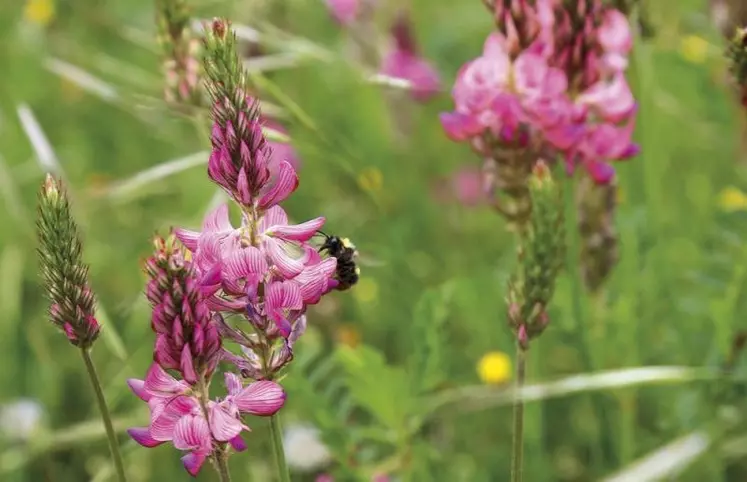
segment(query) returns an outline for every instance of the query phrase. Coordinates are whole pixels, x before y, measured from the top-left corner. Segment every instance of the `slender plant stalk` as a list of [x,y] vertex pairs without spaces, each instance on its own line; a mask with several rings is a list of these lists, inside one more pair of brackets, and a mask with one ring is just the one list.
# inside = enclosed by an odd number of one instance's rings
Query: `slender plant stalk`
[[516,363],[516,377],[515,386],[517,390],[514,402],[514,418],[513,423],[512,448],[511,482],[521,482],[523,479],[523,462],[524,440],[524,402],[519,391],[525,386],[526,372],[526,352],[517,342]]
[[119,448],[118,441],[113,426],[110,413],[105,399],[98,375],[90,355],[90,350],[85,348],[80,350],[91,382],[93,386],[101,415],[107,435],[110,450],[117,478],[119,482],[126,482],[126,477],[123,462]]
[[231,478],[227,462],[227,458],[222,450],[214,459],[215,463],[215,467],[217,471],[221,482],[231,482]]
[[275,414],[270,417],[270,422],[272,437],[273,447],[278,473],[278,480],[281,482],[290,482],[290,476],[288,467],[285,458],[283,446],[282,433],[278,414]]

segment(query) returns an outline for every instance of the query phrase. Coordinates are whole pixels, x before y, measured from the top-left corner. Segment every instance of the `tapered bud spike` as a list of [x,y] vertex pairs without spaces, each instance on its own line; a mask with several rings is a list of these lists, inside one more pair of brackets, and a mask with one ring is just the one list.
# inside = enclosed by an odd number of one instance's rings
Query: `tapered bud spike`
[[62,331],[73,345],[83,348],[89,348],[99,336],[100,326],[95,317],[95,298],[90,286],[88,276],[88,266],[82,261],[82,247],[77,225],[73,219],[66,193],[60,181],[48,174],[40,190],[38,209],[37,230],[39,243],[38,252],[43,283],[48,298],[50,302],[49,320]]

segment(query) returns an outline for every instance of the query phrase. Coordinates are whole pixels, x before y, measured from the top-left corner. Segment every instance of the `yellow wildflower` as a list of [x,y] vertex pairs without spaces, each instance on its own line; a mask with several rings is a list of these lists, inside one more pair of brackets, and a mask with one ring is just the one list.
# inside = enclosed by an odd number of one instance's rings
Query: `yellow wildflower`
[[378,284],[372,278],[361,278],[358,282],[352,289],[352,293],[359,302],[364,303],[369,303],[373,302],[378,298],[379,290]]
[[53,20],[55,13],[55,8],[53,0],[27,0],[24,11],[24,17],[26,21],[36,24],[42,27],[46,27]]
[[358,176],[357,183],[362,190],[374,193],[381,190],[383,183],[383,173],[377,168],[373,167],[369,167],[362,170]]
[[684,59],[691,63],[697,64],[701,64],[705,62],[708,56],[710,47],[709,43],[701,37],[694,35],[687,35],[680,40],[680,53]]
[[719,195],[718,202],[719,207],[724,211],[730,212],[747,210],[747,194],[734,186],[730,186],[722,190]]
[[336,338],[338,343],[347,346],[351,348],[355,348],[359,345],[361,341],[361,337],[360,333],[354,326],[350,325],[343,325],[338,328],[336,334]]
[[478,362],[477,371],[479,376],[483,383],[490,384],[500,384],[510,380],[512,373],[512,363],[510,358],[506,353],[495,351],[486,353]]

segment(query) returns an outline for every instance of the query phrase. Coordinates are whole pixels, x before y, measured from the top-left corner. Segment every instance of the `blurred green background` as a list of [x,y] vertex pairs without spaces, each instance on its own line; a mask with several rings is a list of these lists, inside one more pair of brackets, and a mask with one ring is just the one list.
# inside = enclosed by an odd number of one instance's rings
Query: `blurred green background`
[[[331,20],[322,0],[194,0],[196,18],[223,15],[263,32],[263,54],[291,55],[292,65],[259,73],[259,96],[278,111],[301,161],[301,186],[285,207],[296,221],[326,215],[328,232],[352,238],[364,260],[361,283],[348,293],[334,293],[309,313],[310,327],[284,385],[290,394],[282,419],[287,428],[305,422],[318,427],[331,455],[330,465],[293,478],[304,482],[327,470],[344,480],[363,480],[375,473],[389,473],[399,480],[491,481],[508,480],[511,410],[502,397],[509,382],[497,354],[497,383],[480,390],[479,360],[492,351],[513,357],[513,343],[505,318],[505,283],[515,263],[513,240],[500,218],[486,206],[461,205],[449,181],[458,170],[480,166],[471,150],[444,137],[437,113],[453,108],[448,92],[460,64],[478,55],[492,20],[478,0],[381,0],[377,20],[381,44],[398,5],[409,7],[422,53],[441,73],[445,92],[426,104],[413,104],[402,91],[365,82],[365,67],[350,60],[349,36]],[[163,105],[159,50],[155,41],[154,4],[147,0],[19,0],[0,4],[0,374],[0,480],[10,482],[112,480],[112,472],[92,393],[76,353],[45,318],[46,307],[37,281],[34,226],[36,193],[46,170],[65,176],[81,228],[105,333],[93,352],[122,440],[131,481],[188,480],[171,445],[148,450],[127,439],[123,429],[147,423],[147,407],[129,392],[124,380],[145,375],[153,343],[140,263],[150,253],[150,236],[176,225],[196,228],[219,191],[205,176],[207,136],[197,135],[195,122]],[[714,381],[709,374],[727,361],[735,334],[744,329],[747,202],[740,110],[727,83],[722,39],[710,22],[705,2],[690,0],[649,1],[656,37],[636,47],[630,74],[640,105],[637,135],[644,153],[619,167],[621,203],[617,215],[622,257],[601,298],[584,298],[574,307],[570,274],[562,274],[550,313],[552,325],[530,351],[529,382],[538,383],[594,371],[656,365],[706,368],[647,380],[624,371],[600,390],[591,377],[577,379],[585,394],[560,385],[553,398],[528,404],[527,412],[527,481],[595,481],[627,468],[630,481],[654,480],[636,471],[635,461],[659,449],[679,470],[666,481],[738,481],[747,480],[747,427],[740,384]],[[231,459],[234,480],[274,481],[266,420],[251,420],[250,450]],[[49,141],[51,152],[36,152],[28,132],[34,119]],[[216,480],[207,465],[197,480]],[[744,375],[744,363],[737,361],[734,373]],[[18,400],[34,402],[19,410]]]

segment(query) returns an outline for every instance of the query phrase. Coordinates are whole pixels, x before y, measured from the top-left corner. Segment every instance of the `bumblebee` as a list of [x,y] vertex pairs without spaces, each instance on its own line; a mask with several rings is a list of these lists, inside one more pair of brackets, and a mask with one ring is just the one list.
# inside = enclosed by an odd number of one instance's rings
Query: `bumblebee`
[[332,236],[319,231],[319,232],[325,239],[324,243],[317,249],[321,253],[327,253],[328,255],[337,259],[337,265],[335,277],[339,283],[336,289],[342,291],[348,290],[358,282],[360,270],[356,263],[358,252],[354,245],[346,238],[341,238],[337,236]]

